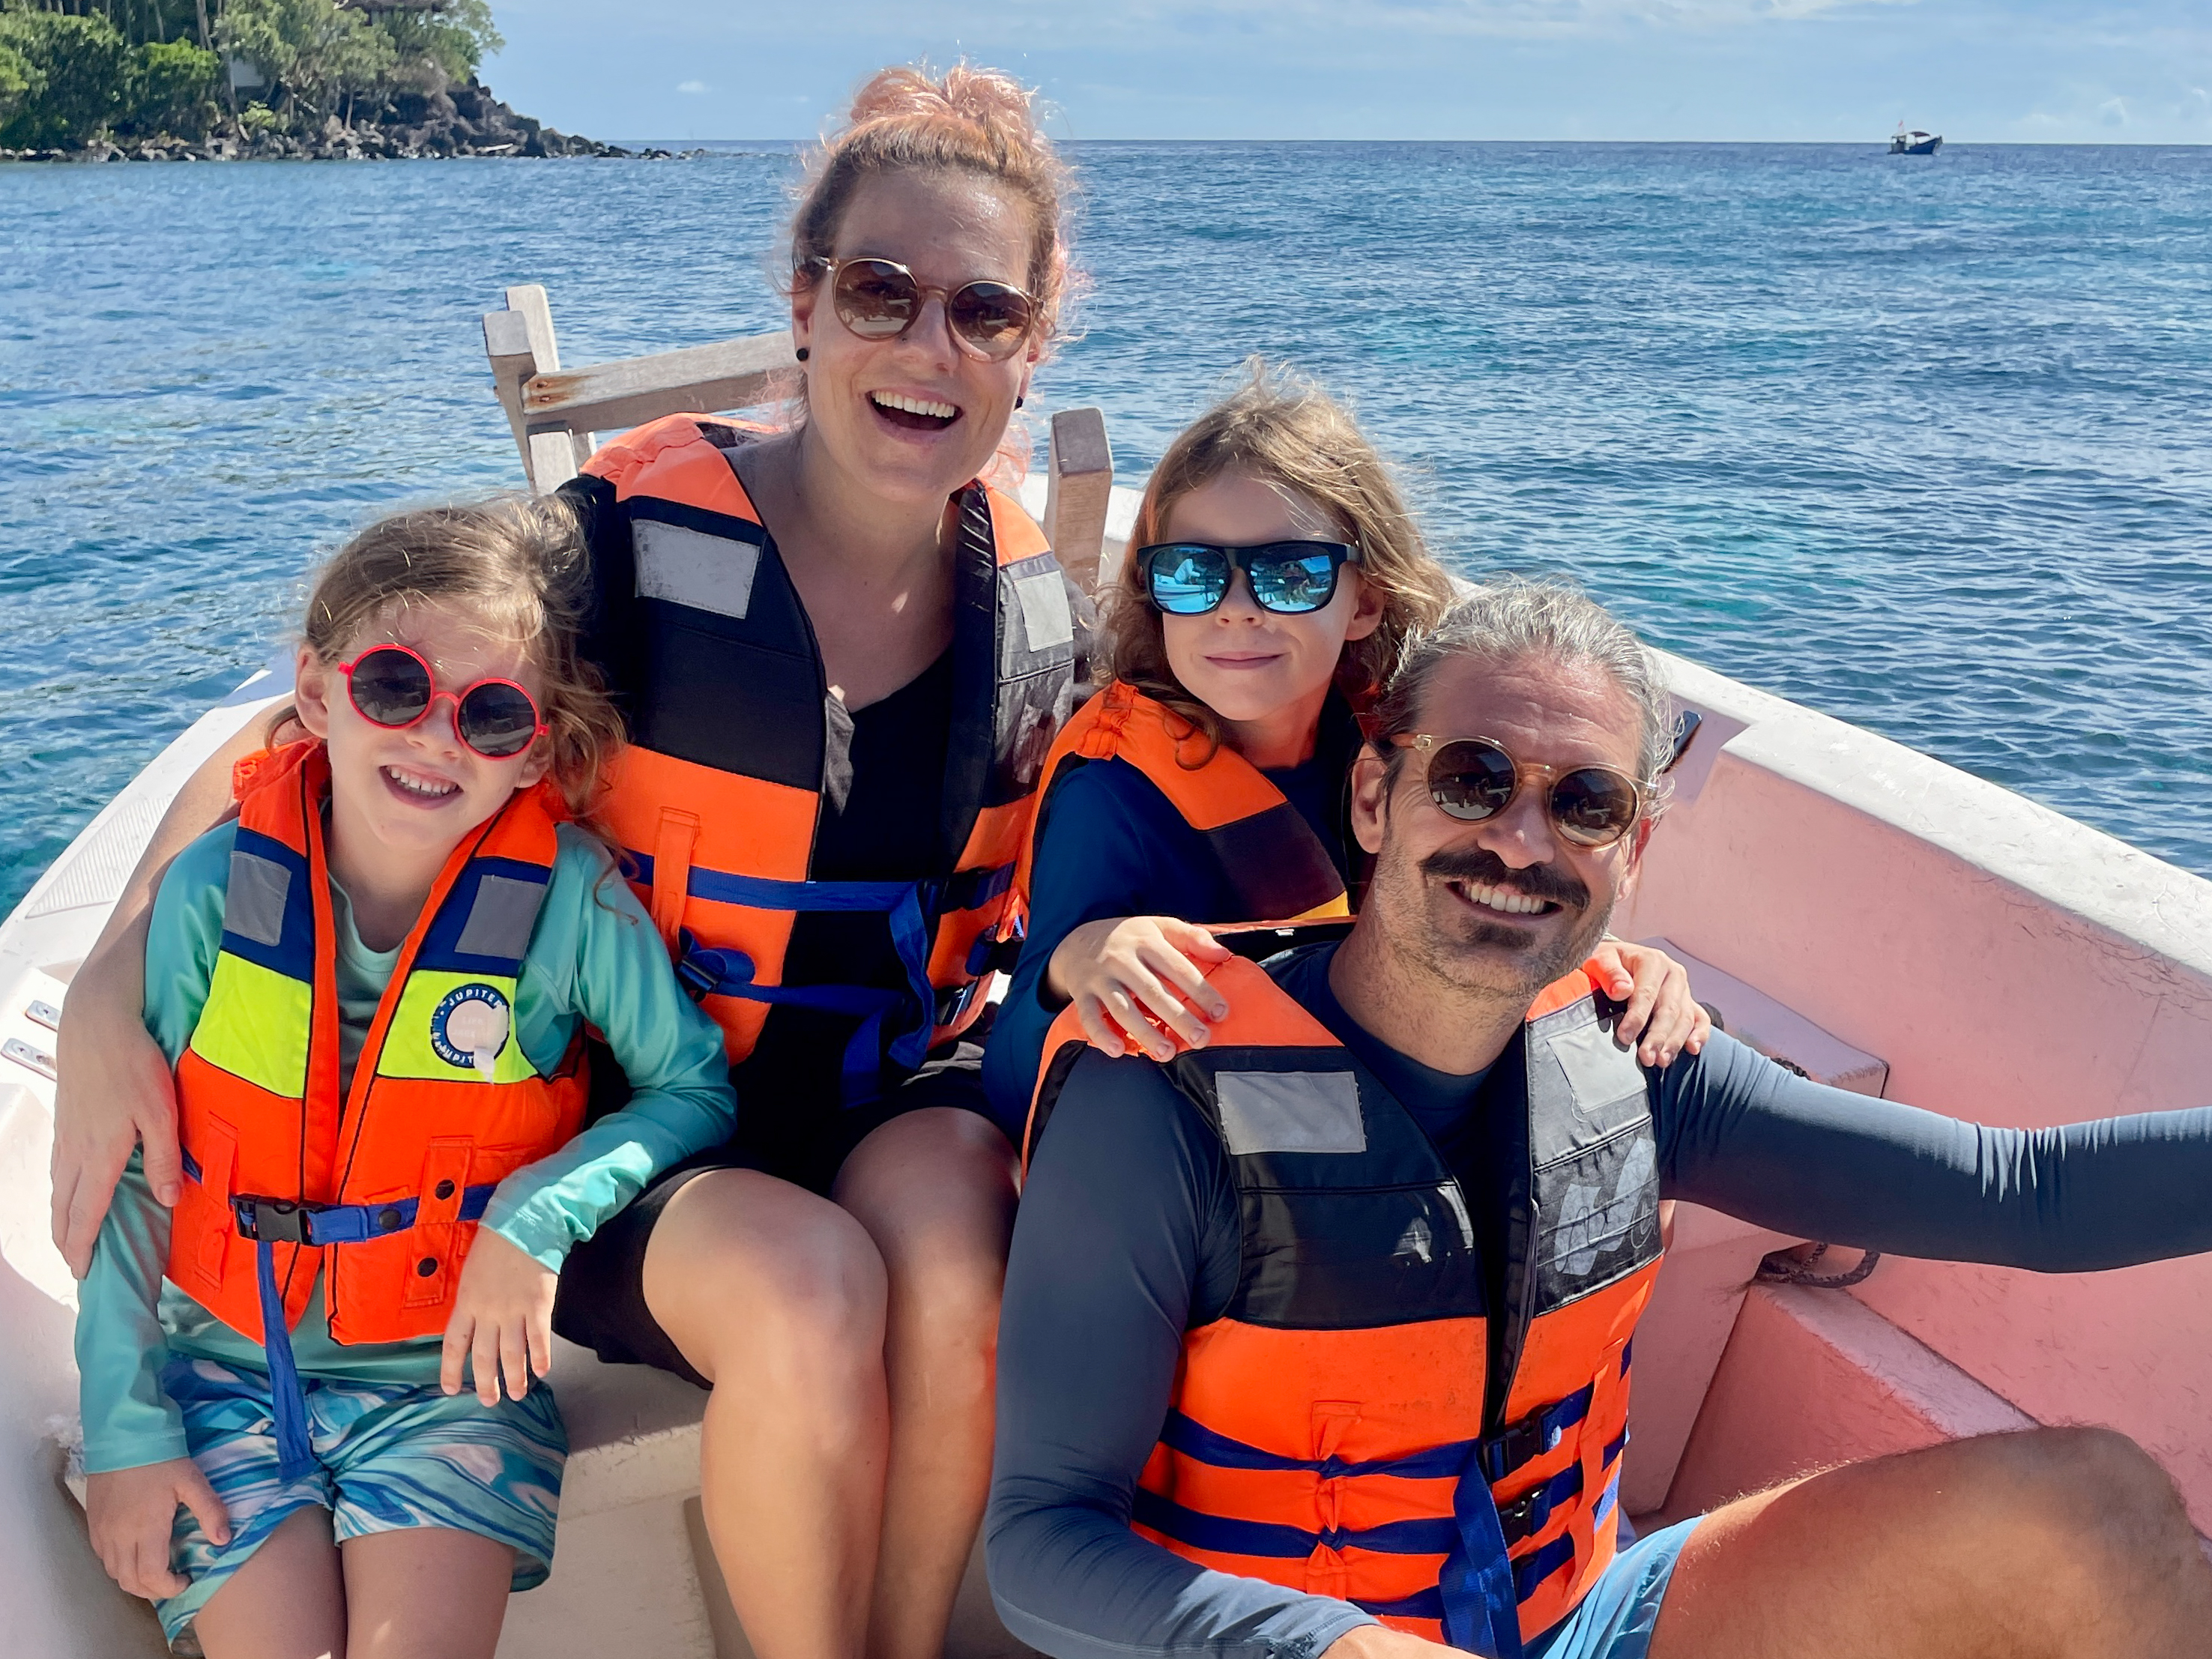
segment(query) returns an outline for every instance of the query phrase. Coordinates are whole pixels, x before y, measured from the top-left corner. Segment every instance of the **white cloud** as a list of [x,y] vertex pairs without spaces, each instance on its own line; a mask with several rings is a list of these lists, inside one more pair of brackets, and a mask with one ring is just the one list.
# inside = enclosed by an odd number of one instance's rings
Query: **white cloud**
[[679,83],[676,89],[681,94],[702,94],[708,91],[707,84],[701,80],[692,79]]

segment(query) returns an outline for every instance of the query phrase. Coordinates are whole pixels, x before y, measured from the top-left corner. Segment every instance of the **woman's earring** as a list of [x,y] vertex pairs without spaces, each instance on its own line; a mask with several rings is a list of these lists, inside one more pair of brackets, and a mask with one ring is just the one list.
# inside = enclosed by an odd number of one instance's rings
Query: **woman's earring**
[[801,347],[797,349],[795,355],[797,361],[803,363],[808,361],[810,355],[810,348]]
[[1015,404],[1017,410],[1023,408],[1025,403],[1025,395],[1018,395]]

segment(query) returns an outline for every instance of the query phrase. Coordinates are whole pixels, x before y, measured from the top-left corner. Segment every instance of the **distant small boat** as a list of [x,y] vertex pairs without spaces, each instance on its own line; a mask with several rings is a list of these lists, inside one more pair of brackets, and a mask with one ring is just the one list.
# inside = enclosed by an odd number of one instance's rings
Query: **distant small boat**
[[1941,136],[1917,130],[1908,131],[1900,125],[1899,131],[1893,136],[1889,153],[1893,155],[1934,155],[1938,152],[1943,141]]

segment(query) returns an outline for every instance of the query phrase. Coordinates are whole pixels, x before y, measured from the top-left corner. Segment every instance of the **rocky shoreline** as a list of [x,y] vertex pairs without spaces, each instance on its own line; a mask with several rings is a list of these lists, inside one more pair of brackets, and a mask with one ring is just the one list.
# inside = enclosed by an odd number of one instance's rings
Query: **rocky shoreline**
[[99,140],[80,149],[0,150],[0,161],[181,161],[279,159],[359,161],[486,156],[539,158],[688,159],[705,155],[706,150],[630,149],[562,132],[515,112],[475,80],[428,92],[403,94],[392,100],[376,121],[328,119],[319,135],[307,137],[276,132],[245,133],[234,130],[198,141],[165,137]]

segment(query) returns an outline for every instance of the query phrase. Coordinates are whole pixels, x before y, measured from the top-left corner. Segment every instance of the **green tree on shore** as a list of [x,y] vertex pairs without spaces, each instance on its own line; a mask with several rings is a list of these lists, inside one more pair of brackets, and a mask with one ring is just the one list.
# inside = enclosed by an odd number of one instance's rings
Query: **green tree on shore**
[[441,11],[398,11],[384,14],[377,25],[391,38],[402,65],[423,60],[434,64],[452,82],[467,82],[472,78],[484,57],[500,52],[507,43],[495,27],[489,0],[451,0]]
[[[88,143],[106,134],[199,139],[222,120],[223,56],[248,63],[268,81],[270,112],[246,125],[308,132],[335,114],[349,126],[358,111],[377,115],[397,94],[438,91],[446,82],[471,81],[484,56],[502,47],[488,0],[447,0],[440,9],[369,14],[326,0],[100,0],[98,12],[90,0],[0,0],[0,149],[64,149]],[[233,98],[229,118],[241,116]]]
[[205,135],[220,118],[216,96],[221,76],[221,64],[216,54],[181,40],[137,46],[126,100],[131,112],[122,126],[137,135],[151,136],[163,133],[193,139]]
[[30,98],[43,91],[43,78],[9,38],[3,24],[0,24],[0,131],[5,131],[15,119]]
[[341,9],[331,0],[230,0],[215,27],[216,42],[223,51],[251,63],[281,91],[280,114],[304,114],[317,119],[338,112],[354,99],[386,83],[398,64],[398,53],[390,36],[359,11]]
[[0,134],[0,143],[15,147],[50,147],[79,143],[122,114],[132,53],[128,43],[106,18],[11,9],[0,14],[0,44],[21,67],[16,73],[25,83],[19,106]]

